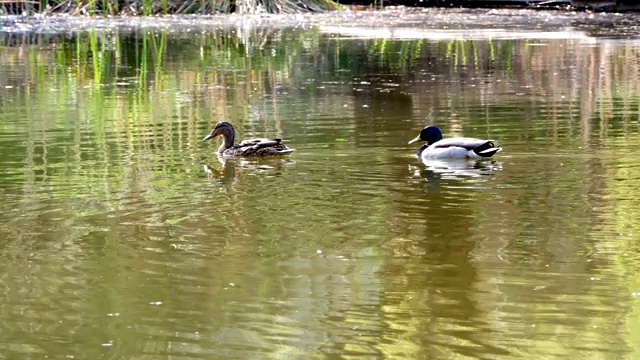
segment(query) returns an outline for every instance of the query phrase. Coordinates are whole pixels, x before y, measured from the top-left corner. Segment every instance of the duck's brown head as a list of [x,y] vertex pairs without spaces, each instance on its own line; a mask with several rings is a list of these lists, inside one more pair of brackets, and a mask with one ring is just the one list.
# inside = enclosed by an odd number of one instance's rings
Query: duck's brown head
[[209,134],[203,138],[203,141],[209,140],[221,135],[228,137],[235,133],[233,127],[229,122],[225,121],[221,121],[216,124],[216,125],[210,134]]

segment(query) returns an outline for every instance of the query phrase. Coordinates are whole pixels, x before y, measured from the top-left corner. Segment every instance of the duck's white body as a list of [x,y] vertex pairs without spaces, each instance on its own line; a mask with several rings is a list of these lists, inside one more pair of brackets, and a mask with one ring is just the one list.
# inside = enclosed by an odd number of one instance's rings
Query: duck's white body
[[426,126],[418,136],[409,142],[409,144],[420,141],[428,142],[420,148],[417,153],[417,157],[422,160],[437,159],[478,159],[489,158],[503,149],[495,145],[493,140],[462,137],[443,139],[440,130],[435,126]]
[[494,140],[486,140],[471,138],[458,137],[440,140],[430,145],[425,144],[419,150],[417,154],[419,158],[427,160],[432,159],[480,159],[490,157],[503,149],[493,145]]

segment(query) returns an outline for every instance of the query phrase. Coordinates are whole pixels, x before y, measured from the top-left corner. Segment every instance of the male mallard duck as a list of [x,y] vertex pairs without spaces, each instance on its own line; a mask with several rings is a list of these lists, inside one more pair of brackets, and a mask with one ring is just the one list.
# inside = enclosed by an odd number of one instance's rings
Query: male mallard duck
[[418,158],[423,159],[443,159],[447,158],[468,159],[475,159],[490,158],[496,153],[502,150],[502,148],[494,145],[494,140],[486,140],[462,137],[443,139],[441,132],[438,127],[430,125],[423,128],[418,136],[410,141],[409,144],[420,141],[428,142],[420,148],[417,153]]
[[295,150],[290,148],[282,144],[281,139],[271,139],[259,138],[243,140],[238,144],[234,144],[235,136],[235,131],[230,122],[222,121],[217,123],[214,129],[202,140],[205,141],[221,135],[223,139],[222,145],[218,149],[218,154],[227,157],[254,157],[287,155]]

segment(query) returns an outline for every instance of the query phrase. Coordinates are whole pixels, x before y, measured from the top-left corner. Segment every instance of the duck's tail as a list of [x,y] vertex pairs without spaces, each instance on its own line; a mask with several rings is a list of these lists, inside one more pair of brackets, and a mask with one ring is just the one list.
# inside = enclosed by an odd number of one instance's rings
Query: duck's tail
[[498,146],[494,146],[496,145],[491,141],[489,141],[484,144],[474,149],[473,148],[473,152],[477,154],[478,156],[486,158],[490,158],[491,157],[502,150],[502,147]]

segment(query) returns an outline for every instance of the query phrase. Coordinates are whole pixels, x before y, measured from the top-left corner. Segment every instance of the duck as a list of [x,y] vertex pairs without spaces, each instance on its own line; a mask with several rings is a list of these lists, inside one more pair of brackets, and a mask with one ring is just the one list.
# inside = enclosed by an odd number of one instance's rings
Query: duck
[[502,150],[501,146],[496,146],[494,140],[462,137],[457,137],[444,139],[440,130],[437,126],[432,125],[428,125],[421,130],[420,134],[409,142],[410,145],[421,140],[427,142],[417,151],[417,157],[422,160],[435,159],[486,159],[491,157]]
[[277,139],[256,138],[243,140],[239,143],[235,145],[235,130],[231,123],[227,121],[219,121],[208,135],[204,137],[202,141],[206,141],[222,135],[223,141],[218,150],[218,154],[224,157],[254,157],[277,156],[289,154],[295,150],[288,147],[282,143],[282,139],[276,138]]

